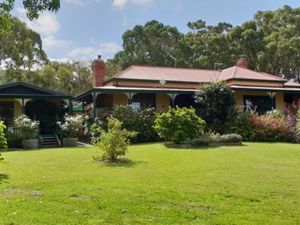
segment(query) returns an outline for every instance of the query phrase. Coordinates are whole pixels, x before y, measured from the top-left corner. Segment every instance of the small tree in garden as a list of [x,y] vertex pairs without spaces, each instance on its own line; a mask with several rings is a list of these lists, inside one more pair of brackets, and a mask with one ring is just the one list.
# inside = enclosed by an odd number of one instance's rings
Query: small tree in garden
[[118,120],[114,118],[109,118],[108,121],[108,129],[107,131],[103,130],[101,132],[101,137],[97,143],[96,144],[97,148],[100,149],[103,153],[101,157],[94,157],[95,160],[99,160],[99,159],[111,161],[116,161],[119,156],[123,156],[126,152],[129,144],[130,144],[130,138],[137,134],[134,132],[130,132],[125,129],[122,129],[122,123]]
[[205,84],[195,93],[195,100],[200,106],[200,116],[206,121],[208,128],[209,128],[217,132],[223,133],[226,128],[224,125],[230,118],[229,117],[232,110],[235,105],[234,95],[232,91],[224,82],[219,81],[217,82],[213,82]]
[[83,128],[84,124],[84,116],[82,115],[65,115],[64,118],[64,122],[58,122],[58,124],[64,136],[69,137],[77,137],[79,130]]
[[39,121],[35,121],[30,119],[30,118],[23,114],[16,118],[15,120],[16,128],[18,128],[22,131],[21,132],[22,139],[26,140],[27,139],[35,139],[38,137],[39,129]]
[[168,141],[171,141],[177,144],[179,144],[189,139],[192,139],[198,136],[205,127],[205,121],[196,115],[195,109],[191,108],[181,108],[178,107],[174,108],[170,108],[166,113],[158,114],[155,120],[154,127],[160,137]]
[[[6,149],[7,147],[7,140],[5,136],[5,131],[6,127],[3,121],[0,121],[0,150],[2,149]],[[0,155],[0,161],[4,159],[1,157],[1,153]]]

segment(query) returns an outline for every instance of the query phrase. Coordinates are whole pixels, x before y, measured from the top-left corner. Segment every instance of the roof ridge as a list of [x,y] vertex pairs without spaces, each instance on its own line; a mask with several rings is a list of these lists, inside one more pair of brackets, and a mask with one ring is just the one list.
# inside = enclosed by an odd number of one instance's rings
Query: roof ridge
[[236,70],[237,70],[237,66],[234,66],[233,75],[232,73],[232,78],[235,78]]
[[164,66],[148,65],[132,65],[129,67],[149,67],[153,68],[166,69],[173,69],[194,70],[209,71],[213,72],[216,70],[210,69],[205,69],[197,68],[181,67]]

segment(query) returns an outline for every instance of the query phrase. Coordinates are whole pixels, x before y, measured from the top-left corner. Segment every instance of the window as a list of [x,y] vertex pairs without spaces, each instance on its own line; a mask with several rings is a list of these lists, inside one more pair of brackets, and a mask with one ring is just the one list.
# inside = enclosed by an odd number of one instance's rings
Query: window
[[12,102],[0,102],[0,119],[4,121],[4,123],[8,126],[13,126],[14,112],[14,103]]
[[250,109],[255,111],[260,114],[264,114],[264,113],[273,109],[273,108],[277,108],[275,106],[275,96],[273,100],[268,96],[253,96],[247,95],[249,96],[244,96],[244,104],[246,109]]
[[156,104],[156,98],[155,94],[142,93],[140,94],[135,94],[132,99],[132,103],[137,105],[138,103],[140,106],[140,108],[155,108]]

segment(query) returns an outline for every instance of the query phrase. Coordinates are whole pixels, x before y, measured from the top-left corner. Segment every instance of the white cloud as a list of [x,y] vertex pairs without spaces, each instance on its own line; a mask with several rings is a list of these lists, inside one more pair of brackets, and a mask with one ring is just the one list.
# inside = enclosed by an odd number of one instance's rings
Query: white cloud
[[108,42],[106,43],[102,43],[97,46],[99,47],[94,47],[88,46],[90,47],[84,47],[76,48],[72,50],[67,53],[67,57],[78,60],[90,60],[96,58],[97,55],[101,54],[105,60],[106,59],[111,57],[115,54],[122,49],[121,46],[116,43],[112,42]]
[[142,6],[148,6],[152,4],[154,0],[113,0],[113,6],[120,9],[123,9],[126,5],[131,4]]
[[65,0],[65,2],[73,4],[80,6],[81,6],[85,5],[86,1],[84,0]]
[[103,0],[63,0],[67,3],[72,4],[79,6],[84,6],[94,2],[99,3],[103,2],[101,1]]
[[60,27],[60,25],[57,19],[55,14],[47,12],[42,13],[39,17],[39,18],[33,21],[31,21],[26,17],[26,13],[24,9],[22,8],[17,8],[17,13],[19,18],[26,23],[28,27],[37,32],[43,35],[47,36],[52,35],[59,31]]
[[43,44],[43,46],[45,49],[56,48],[69,47],[72,43],[72,41],[59,39],[55,38],[55,36],[51,35],[49,36],[44,37],[46,38],[42,38]]
[[58,20],[57,19],[56,15],[48,12],[45,12],[40,15],[38,19],[31,21],[26,17],[26,11],[22,8],[17,8],[16,12],[18,17],[27,24],[28,27],[37,32],[41,35],[43,43],[43,46],[45,50],[49,50],[57,48],[69,47],[72,43],[72,41],[68,40],[59,39],[55,37],[56,33],[60,30],[60,24]]

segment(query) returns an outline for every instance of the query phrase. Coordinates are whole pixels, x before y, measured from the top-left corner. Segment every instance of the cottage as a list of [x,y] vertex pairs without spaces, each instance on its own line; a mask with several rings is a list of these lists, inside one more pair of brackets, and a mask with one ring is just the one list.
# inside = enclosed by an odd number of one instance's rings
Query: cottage
[[14,129],[14,121],[20,114],[25,114],[32,119],[40,121],[40,134],[51,134],[55,133],[56,129],[56,123],[65,113],[69,111],[71,104],[72,97],[56,92],[52,91],[29,84],[21,82],[15,82],[0,86],[0,119],[4,121],[8,128],[10,130]]
[[84,111],[90,111],[95,118],[102,112],[113,107],[115,105],[126,105],[130,104],[135,108],[154,107],[158,111],[165,111],[171,106],[189,106],[198,107],[194,102],[193,93],[205,83],[223,80],[234,92],[237,105],[255,109],[257,112],[262,113],[275,108],[283,112],[286,109],[295,110],[300,103],[300,84],[289,81],[283,78],[262,72],[259,72],[248,69],[248,61],[244,59],[239,59],[235,66],[222,70],[211,70],[180,68],[161,67],[149,66],[138,66],[134,65],[122,71],[109,80],[104,81],[104,75],[105,65],[100,57],[92,63],[93,79],[93,88],[83,93],[75,98],[76,101],[82,102]]

